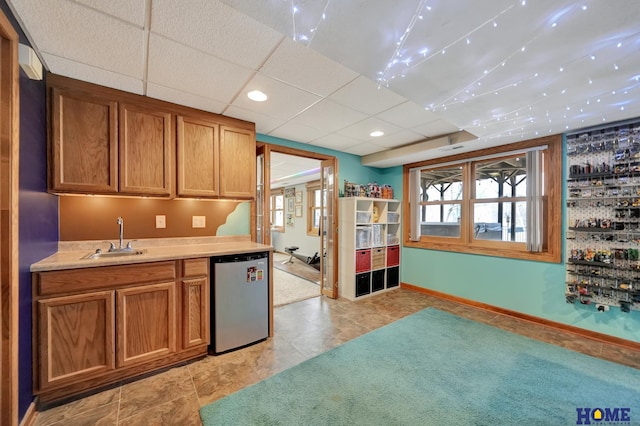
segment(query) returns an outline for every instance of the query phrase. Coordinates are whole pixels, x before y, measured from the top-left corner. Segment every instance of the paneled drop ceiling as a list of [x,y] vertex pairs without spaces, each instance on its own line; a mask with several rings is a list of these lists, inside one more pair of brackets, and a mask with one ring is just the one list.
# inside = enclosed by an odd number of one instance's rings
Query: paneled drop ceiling
[[[637,0],[593,1],[543,0],[352,0],[348,1],[328,0],[8,0],[46,68],[54,73],[255,122],[259,133],[364,156],[420,142],[419,155],[411,154],[414,160],[446,156],[451,142],[461,144],[463,152],[640,116],[640,5]],[[249,100],[245,93],[258,88],[269,96],[261,104]],[[441,137],[431,145],[424,140],[458,132],[465,136],[443,143]],[[407,160],[391,160],[376,164],[385,167]],[[380,138],[369,136],[374,129],[385,132]]]
[[271,152],[270,159],[270,169],[271,173],[270,180],[270,189],[289,187],[308,182],[320,180],[320,171],[321,161],[313,159],[301,157],[275,152]]

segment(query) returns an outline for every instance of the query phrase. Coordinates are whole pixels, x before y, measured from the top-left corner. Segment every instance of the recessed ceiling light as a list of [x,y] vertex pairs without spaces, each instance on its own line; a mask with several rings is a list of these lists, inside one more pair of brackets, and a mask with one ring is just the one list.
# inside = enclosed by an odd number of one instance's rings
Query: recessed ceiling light
[[267,100],[267,95],[264,93],[258,90],[255,90],[248,92],[247,96],[252,100],[258,102],[262,102]]
[[370,133],[371,138],[372,137],[379,137],[384,135],[384,132],[382,131],[374,131]]

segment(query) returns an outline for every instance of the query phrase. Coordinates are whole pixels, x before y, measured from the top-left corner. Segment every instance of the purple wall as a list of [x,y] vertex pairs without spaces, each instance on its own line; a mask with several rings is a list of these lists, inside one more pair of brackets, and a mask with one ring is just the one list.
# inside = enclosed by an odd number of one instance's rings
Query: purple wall
[[[20,70],[20,116],[19,231],[19,358],[18,362],[19,376],[19,411],[21,420],[33,400],[32,379],[32,347],[31,343],[32,321],[31,276],[29,269],[31,264],[57,251],[58,231],[58,198],[47,193],[46,120],[46,99],[45,82],[31,80]],[[20,36],[20,43],[30,45],[4,0],[0,0],[0,8],[10,21]]]
[[19,247],[19,322],[19,411],[22,417],[33,400],[32,383],[32,293],[30,268],[31,264],[57,251],[58,231],[58,198],[47,193],[45,89],[44,81],[32,81],[21,71],[20,80],[20,144]]

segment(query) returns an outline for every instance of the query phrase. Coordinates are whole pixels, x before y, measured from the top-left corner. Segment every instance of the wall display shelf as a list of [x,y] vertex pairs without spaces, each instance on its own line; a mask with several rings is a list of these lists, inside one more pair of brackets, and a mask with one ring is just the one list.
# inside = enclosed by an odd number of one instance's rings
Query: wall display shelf
[[567,155],[569,175],[567,181],[567,230],[566,299],[567,303],[581,303],[587,305],[594,305],[596,310],[603,311],[615,306],[625,312],[640,309],[640,121],[567,136]]
[[339,279],[340,295],[352,301],[393,289],[398,288],[399,280],[401,221],[400,210],[401,202],[397,200],[379,199],[360,197],[349,197],[339,199],[340,215],[339,236],[340,240],[340,275]]

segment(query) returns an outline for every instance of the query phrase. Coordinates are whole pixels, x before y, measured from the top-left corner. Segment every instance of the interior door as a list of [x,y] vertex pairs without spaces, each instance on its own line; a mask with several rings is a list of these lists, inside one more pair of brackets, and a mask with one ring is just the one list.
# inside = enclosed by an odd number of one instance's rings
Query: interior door
[[321,189],[322,193],[321,202],[321,208],[322,216],[320,222],[321,246],[321,274],[321,290],[322,294],[334,299],[338,298],[338,266],[337,227],[338,221],[336,180],[337,172],[337,167],[335,158],[333,159],[323,160],[321,164]]
[[270,188],[268,183],[270,182],[270,150],[268,145],[262,145],[257,147],[256,152],[257,183],[256,194],[255,213],[254,215],[256,227],[256,242],[268,245],[271,245],[271,231],[270,193]]

